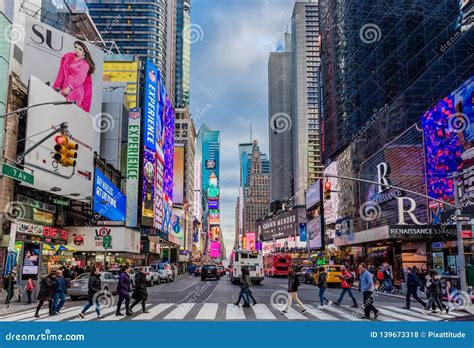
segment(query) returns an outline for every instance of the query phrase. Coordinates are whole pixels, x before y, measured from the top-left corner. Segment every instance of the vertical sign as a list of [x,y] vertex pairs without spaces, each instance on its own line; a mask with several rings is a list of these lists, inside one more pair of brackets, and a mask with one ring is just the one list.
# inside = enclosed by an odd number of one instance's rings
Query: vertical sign
[[140,156],[140,135],[141,117],[139,108],[131,108],[129,114],[128,137],[127,159],[126,174],[127,183],[126,186],[126,194],[127,198],[126,203],[126,226],[131,227],[137,227],[138,199],[139,170]]

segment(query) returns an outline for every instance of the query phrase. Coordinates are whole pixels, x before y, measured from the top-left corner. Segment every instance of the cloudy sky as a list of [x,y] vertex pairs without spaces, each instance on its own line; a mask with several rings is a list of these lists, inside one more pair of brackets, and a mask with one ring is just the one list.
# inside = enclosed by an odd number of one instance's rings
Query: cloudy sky
[[262,150],[268,154],[268,118],[267,67],[269,52],[275,51],[283,46],[284,34],[290,23],[294,0],[191,0],[191,112],[198,130],[203,122],[213,129],[221,131],[221,153],[220,174],[221,196],[221,223],[228,254],[233,245],[235,216],[234,212],[239,184],[239,172],[238,143],[250,141],[250,123],[253,129],[253,139],[258,140]]

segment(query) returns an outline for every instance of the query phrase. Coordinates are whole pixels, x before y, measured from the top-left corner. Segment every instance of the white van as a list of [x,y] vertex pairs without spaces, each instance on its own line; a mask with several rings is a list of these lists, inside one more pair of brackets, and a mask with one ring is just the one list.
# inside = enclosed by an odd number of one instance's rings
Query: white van
[[250,274],[250,278],[253,284],[259,284],[263,281],[264,277],[263,262],[263,255],[261,252],[249,250],[234,250],[231,256],[229,267],[229,274],[231,281],[235,284],[239,284],[242,274],[242,267],[245,266],[249,268]]

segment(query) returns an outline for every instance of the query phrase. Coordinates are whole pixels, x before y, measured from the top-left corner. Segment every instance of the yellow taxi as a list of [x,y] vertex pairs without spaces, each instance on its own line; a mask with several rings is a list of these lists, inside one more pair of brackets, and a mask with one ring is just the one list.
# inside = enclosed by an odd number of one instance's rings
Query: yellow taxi
[[321,266],[317,266],[316,269],[317,270],[314,274],[314,280],[313,285],[317,285],[319,274],[319,267],[324,267],[325,270],[327,274],[327,283],[328,287],[332,286],[339,287],[341,284],[341,280],[342,276],[341,267],[340,265],[325,265]]

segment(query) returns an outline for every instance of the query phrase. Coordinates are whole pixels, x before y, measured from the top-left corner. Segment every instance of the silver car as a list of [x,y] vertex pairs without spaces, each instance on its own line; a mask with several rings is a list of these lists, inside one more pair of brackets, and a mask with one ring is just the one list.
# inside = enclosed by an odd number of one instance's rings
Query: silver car
[[[70,281],[70,286],[68,289],[68,294],[71,298],[71,300],[76,300],[80,297],[88,296],[88,285],[89,281],[90,273],[83,273],[75,279]],[[117,288],[118,280],[114,276],[114,275],[108,272],[101,272],[101,277],[100,275],[102,289],[112,292],[113,294],[117,293]]]

